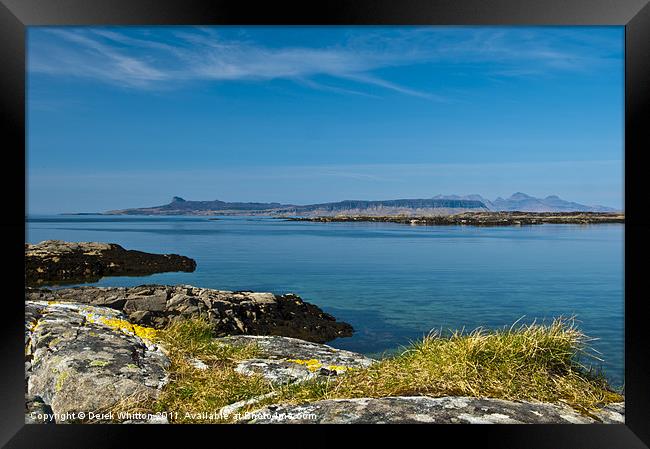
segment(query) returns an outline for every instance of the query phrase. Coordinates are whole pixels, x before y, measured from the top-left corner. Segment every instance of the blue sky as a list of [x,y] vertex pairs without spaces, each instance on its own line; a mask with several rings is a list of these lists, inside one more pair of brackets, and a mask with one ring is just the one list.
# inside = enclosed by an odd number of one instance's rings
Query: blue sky
[[29,213],[86,212],[166,204],[174,195],[196,200],[271,201],[300,204],[348,199],[428,198],[439,194],[480,194],[490,199],[520,191],[537,196],[557,195],[575,202],[623,207],[624,35],[620,27],[34,27],[28,30],[27,96],[28,132],[27,192]]

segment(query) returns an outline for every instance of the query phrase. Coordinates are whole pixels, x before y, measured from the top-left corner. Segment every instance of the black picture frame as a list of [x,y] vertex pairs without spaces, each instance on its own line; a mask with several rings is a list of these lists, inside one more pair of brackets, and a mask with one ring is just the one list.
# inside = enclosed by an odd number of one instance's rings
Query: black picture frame
[[[414,0],[364,0],[299,2],[278,1],[274,2],[171,0],[0,0],[0,78],[4,148],[5,163],[0,178],[5,215],[1,227],[3,235],[12,237],[5,241],[5,295],[2,301],[3,324],[0,328],[2,353],[0,397],[3,412],[0,422],[0,443],[9,448],[26,447],[112,447],[151,444],[154,437],[166,439],[177,433],[189,444],[212,444],[226,437],[232,442],[248,440],[252,434],[280,433],[264,426],[240,426],[24,425],[23,307],[20,298],[24,293],[24,271],[18,260],[24,261],[25,213],[25,165],[25,32],[27,26],[52,25],[266,24],[275,25],[369,24],[388,25],[625,25],[625,371],[626,425],[564,425],[420,426],[416,436],[399,429],[397,437],[416,444],[417,436],[437,445],[450,440],[456,446],[474,438],[482,447],[517,448],[643,448],[650,444],[650,348],[643,309],[646,294],[643,283],[650,228],[650,221],[644,186],[646,180],[643,153],[648,149],[650,89],[650,6],[647,0],[495,0],[454,0],[436,1]],[[304,432],[314,431],[314,426],[293,426],[290,437],[283,429],[284,437],[299,443]],[[322,433],[322,443],[341,444],[337,428]],[[371,433],[381,438],[386,431],[395,432],[395,426],[375,426]]]

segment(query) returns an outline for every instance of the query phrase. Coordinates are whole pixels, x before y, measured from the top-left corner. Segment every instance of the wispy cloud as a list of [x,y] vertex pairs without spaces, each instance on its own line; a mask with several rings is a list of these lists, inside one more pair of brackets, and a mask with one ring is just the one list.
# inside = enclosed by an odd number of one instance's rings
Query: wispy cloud
[[68,31],[52,29],[47,31],[54,37],[69,42],[75,46],[57,45],[56,40],[48,43],[44,49],[34,49],[35,53],[34,57],[30,56],[28,70],[32,71],[58,75],[70,75],[96,79],[102,81],[122,84],[133,87],[144,87],[153,82],[166,80],[170,78],[170,74],[155,67],[142,58],[132,56],[82,32]]
[[[589,34],[581,31],[530,29],[420,27],[353,29],[339,43],[327,45],[270,45],[249,39],[224,38],[219,28],[192,27],[157,30],[150,28],[47,28],[30,31],[28,71],[53,75],[82,77],[131,88],[150,89],[168,87],[178,83],[200,80],[227,82],[232,81],[264,81],[280,79],[291,80],[312,88],[347,94],[377,96],[377,89],[435,101],[447,101],[445,95],[391,80],[378,74],[382,69],[419,64],[479,64],[488,62],[494,66],[491,75],[504,77],[537,75],[560,71],[590,69],[622,56],[615,39],[593,41]],[[359,84],[360,89],[349,89],[349,81]],[[317,77],[329,77],[333,82],[324,83]]]

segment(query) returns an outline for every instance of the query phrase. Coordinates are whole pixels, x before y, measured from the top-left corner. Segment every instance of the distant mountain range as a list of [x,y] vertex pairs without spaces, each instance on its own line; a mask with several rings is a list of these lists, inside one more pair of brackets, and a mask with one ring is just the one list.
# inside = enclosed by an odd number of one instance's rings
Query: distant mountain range
[[498,197],[493,202],[478,195],[459,196],[455,195],[447,196],[437,196],[433,198],[456,199],[469,199],[479,201],[483,203],[489,211],[510,211],[533,212],[616,212],[616,209],[608,207],[596,205],[585,205],[574,202],[566,201],[555,195],[548,196],[544,198],[537,198],[518,191],[506,199]]
[[557,196],[548,196],[544,198],[537,198],[518,192],[506,199],[499,197],[492,202],[478,195],[459,196],[455,195],[444,196],[440,195],[426,199],[405,199],[372,201],[362,200],[347,200],[338,202],[303,205],[298,205],[275,203],[254,203],[214,201],[192,201],[174,196],[171,203],[161,206],[107,211],[108,215],[254,215],[299,216],[368,215],[376,216],[383,215],[406,215],[419,216],[446,215],[464,212],[509,211],[534,212],[615,212],[615,209],[602,206],[589,206],[563,200]]

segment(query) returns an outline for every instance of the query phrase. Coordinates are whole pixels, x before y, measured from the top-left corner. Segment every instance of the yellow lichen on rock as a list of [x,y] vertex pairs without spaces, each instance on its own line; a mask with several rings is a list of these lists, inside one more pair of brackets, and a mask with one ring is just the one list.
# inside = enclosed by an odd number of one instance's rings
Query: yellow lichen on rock
[[328,370],[333,371],[339,372],[348,370],[349,368],[345,366],[339,365],[328,365],[327,368]]
[[37,328],[39,323],[39,320],[36,319],[29,322],[28,328],[30,332],[34,332]]
[[302,359],[288,359],[287,361],[299,364],[304,365],[308,368],[309,371],[314,372],[321,368],[323,364],[319,361],[315,359],[304,360]]
[[90,367],[103,367],[108,366],[111,362],[107,360],[92,360],[89,364]]
[[59,393],[62,389],[65,381],[69,376],[70,375],[69,371],[63,371],[57,376],[55,384],[55,391]]
[[330,371],[342,372],[348,370],[349,368],[345,366],[339,365],[330,365],[324,366],[321,362],[316,359],[310,359],[306,360],[302,359],[287,359],[288,362],[291,362],[306,366],[310,372],[314,372],[324,367],[326,369]]
[[143,339],[150,340],[154,339],[157,334],[157,330],[155,329],[130,323],[129,321],[123,320],[118,318],[114,318],[100,317],[99,321],[104,324],[112,328],[117,329],[127,333],[131,333]]
[[141,338],[149,340],[153,340],[157,335],[157,330],[153,328],[142,326],[135,324],[132,325],[134,333]]

